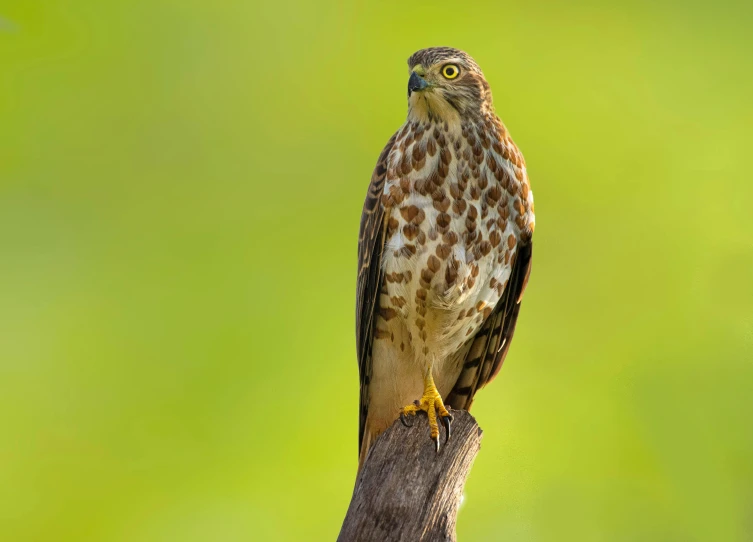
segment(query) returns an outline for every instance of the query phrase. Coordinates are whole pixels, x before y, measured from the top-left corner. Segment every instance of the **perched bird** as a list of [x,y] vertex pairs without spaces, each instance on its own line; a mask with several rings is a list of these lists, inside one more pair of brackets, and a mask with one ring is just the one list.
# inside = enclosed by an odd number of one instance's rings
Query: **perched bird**
[[408,119],[390,139],[379,157],[367,194],[360,223],[356,330],[360,380],[359,466],[363,464],[370,445],[398,416],[405,422],[421,410],[429,416],[430,435],[439,451],[439,420],[444,426],[449,440],[452,417],[447,407],[468,410],[478,389],[494,379],[508,351],[531,267],[534,206],[523,157],[494,111],[490,88],[477,64],[466,52],[445,46],[419,50],[409,58]]

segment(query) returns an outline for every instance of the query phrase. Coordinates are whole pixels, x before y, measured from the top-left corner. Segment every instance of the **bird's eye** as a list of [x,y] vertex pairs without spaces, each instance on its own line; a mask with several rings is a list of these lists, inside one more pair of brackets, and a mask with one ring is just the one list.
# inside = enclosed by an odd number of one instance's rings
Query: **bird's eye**
[[442,67],[442,72],[443,76],[447,79],[452,79],[456,78],[459,74],[459,67],[453,64],[449,64]]

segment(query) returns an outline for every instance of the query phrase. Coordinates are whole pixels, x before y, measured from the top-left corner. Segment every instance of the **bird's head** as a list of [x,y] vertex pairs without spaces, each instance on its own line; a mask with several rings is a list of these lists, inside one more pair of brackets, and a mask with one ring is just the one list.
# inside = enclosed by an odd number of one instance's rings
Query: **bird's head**
[[492,98],[490,88],[476,62],[466,53],[457,49],[446,47],[433,47],[416,51],[408,60],[410,74],[408,84],[409,118],[421,121],[444,121],[451,122],[479,117],[487,111],[492,111]]

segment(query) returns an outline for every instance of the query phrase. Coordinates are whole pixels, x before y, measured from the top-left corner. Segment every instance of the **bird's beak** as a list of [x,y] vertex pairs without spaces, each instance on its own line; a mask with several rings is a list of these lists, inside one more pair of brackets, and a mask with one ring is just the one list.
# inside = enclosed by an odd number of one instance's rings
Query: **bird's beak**
[[420,76],[416,72],[412,72],[408,84],[408,97],[415,91],[421,91],[429,86],[427,82]]

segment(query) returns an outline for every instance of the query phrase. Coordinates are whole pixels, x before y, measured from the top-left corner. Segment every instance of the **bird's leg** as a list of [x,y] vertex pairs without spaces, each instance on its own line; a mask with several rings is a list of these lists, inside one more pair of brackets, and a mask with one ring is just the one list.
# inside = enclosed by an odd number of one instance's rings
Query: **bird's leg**
[[419,412],[426,412],[429,422],[431,439],[435,441],[435,448],[438,453],[439,449],[439,430],[437,417],[439,417],[446,430],[446,442],[451,437],[451,428],[452,416],[446,408],[433,380],[431,366],[429,366],[425,374],[424,381],[424,392],[422,398],[407,406],[402,409],[400,415],[400,419],[404,425],[409,426],[406,416],[414,416]]

